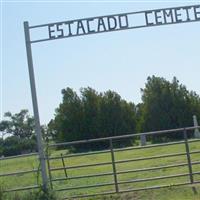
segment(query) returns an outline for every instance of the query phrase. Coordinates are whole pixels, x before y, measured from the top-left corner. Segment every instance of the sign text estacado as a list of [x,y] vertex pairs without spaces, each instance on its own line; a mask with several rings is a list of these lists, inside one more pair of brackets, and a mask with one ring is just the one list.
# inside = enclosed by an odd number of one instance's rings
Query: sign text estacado
[[[153,10],[138,12],[113,15],[83,19],[76,20],[56,23],[48,25],[49,33],[49,39],[53,39],[65,37],[69,37],[88,34],[104,32],[120,30],[127,29],[144,27],[161,25],[179,23],[194,21],[200,21],[200,5],[193,6],[189,6],[174,8],[161,9]],[[141,18],[141,24],[134,25],[134,18],[136,15]]]

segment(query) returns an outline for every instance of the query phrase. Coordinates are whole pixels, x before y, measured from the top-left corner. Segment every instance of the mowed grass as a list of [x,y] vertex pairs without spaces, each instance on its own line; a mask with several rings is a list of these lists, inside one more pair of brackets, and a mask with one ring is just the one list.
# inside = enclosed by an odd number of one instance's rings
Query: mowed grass
[[[162,189],[138,191],[115,195],[101,196],[86,198],[91,200],[96,199],[122,199],[127,200],[131,199],[140,200],[200,200],[200,185],[194,185],[199,193],[195,195],[194,194],[191,186],[185,186],[175,187],[174,184],[182,183],[191,181],[190,180],[188,175],[186,176],[137,182],[131,183],[123,183],[119,184],[119,191],[125,190],[156,186],[161,185],[170,185],[170,187]],[[169,154],[185,152],[185,144],[178,144],[169,146],[141,149],[135,149],[119,152],[115,152],[115,161],[162,155],[163,154]],[[122,171],[170,165],[182,163],[187,163],[187,159],[186,154],[182,156],[178,156],[145,160],[120,163],[116,164],[116,172]],[[171,168],[139,172],[125,173],[117,175],[118,182],[164,176],[189,173],[188,166],[181,166]],[[109,175],[105,176],[99,176],[90,178],[68,179],[53,182],[53,187],[55,190],[60,189],[74,187],[88,186],[97,184],[112,183],[114,182],[114,175]],[[0,161],[0,174],[18,171],[34,169],[38,168],[38,161],[36,157],[28,157],[26,158],[22,158]],[[111,162],[111,152],[105,153],[65,158],[64,160],[66,167],[71,167],[81,165],[93,164],[98,163]],[[34,185],[41,182],[38,178],[38,173],[32,174],[20,175],[9,177],[1,177],[0,184],[5,188],[18,188],[18,187]],[[68,177],[72,177],[97,174],[113,172],[113,168],[111,164],[106,165],[68,169],[67,172]],[[115,185],[108,185],[106,186],[100,186],[89,188],[66,190],[67,191],[58,192],[59,197],[67,197],[84,194],[90,194],[115,191]],[[53,179],[61,178],[65,178],[65,171],[63,169],[50,172]],[[50,160],[50,168],[56,168],[63,167],[62,159]],[[190,151],[196,151],[200,150],[200,142],[190,143]],[[62,150],[58,151],[54,151],[51,153],[51,157],[69,154],[67,150]],[[200,153],[191,154],[191,161],[194,162],[200,161]],[[200,172],[200,163],[192,166],[193,172]],[[194,174],[194,181],[200,181],[200,174]]]

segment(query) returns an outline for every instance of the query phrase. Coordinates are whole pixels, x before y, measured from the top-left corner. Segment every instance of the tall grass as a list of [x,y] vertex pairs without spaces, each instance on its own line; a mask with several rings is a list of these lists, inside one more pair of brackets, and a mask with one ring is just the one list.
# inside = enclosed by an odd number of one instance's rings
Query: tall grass
[[[0,180],[0,200],[60,200],[59,197],[63,198],[73,196],[87,194],[100,193],[109,191],[113,191],[113,186],[100,187],[76,190],[57,192],[58,197],[50,191],[45,192],[41,190],[33,192],[19,192],[15,194],[4,194],[1,186],[6,187],[6,189],[30,186],[35,185],[41,185],[41,177],[38,181],[38,173],[34,174],[26,174],[9,177],[2,177]],[[162,189],[154,191],[152,190],[116,195],[87,198],[87,200],[121,200],[171,200],[200,200],[200,185],[195,185],[198,192],[198,194],[193,194],[191,186],[179,187],[171,187],[167,189]],[[133,150],[115,152],[115,160],[117,161],[127,159],[136,159],[142,157],[148,157],[158,155],[185,152],[185,144],[177,144],[171,146],[140,149],[131,149]],[[120,163],[116,164],[117,171],[121,171],[138,169],[183,163],[187,163],[187,157],[183,155],[176,157],[168,157],[160,159],[135,161],[134,162]],[[188,173],[188,166],[184,166],[180,167],[176,167],[164,169],[141,172],[137,172],[126,174],[122,174],[118,175],[118,181],[123,181],[141,179],[153,177],[165,176],[186,173]],[[27,158],[22,158],[0,161],[0,174],[13,172],[14,171],[18,171],[34,169],[38,168],[38,162],[37,157],[29,157]],[[102,176],[97,178],[77,179],[59,181],[53,182],[54,189],[61,189],[66,187],[85,186],[111,182],[113,181],[113,176]],[[85,164],[90,164],[106,162],[111,162],[111,157],[110,152],[107,153],[86,155],[65,158],[65,163],[67,167]],[[120,184],[120,190],[123,190],[160,185],[173,185],[177,183],[188,182],[190,177],[185,176],[183,177],[158,180],[153,181],[124,184]],[[67,172],[70,178],[72,177],[112,172],[112,165],[101,165],[103,166],[88,167],[77,169],[69,169]],[[51,160],[50,164],[51,168],[58,168],[63,166],[62,159]],[[52,171],[52,178],[61,178],[65,176],[64,170],[60,170],[58,171]],[[190,151],[199,151],[200,143],[199,141],[190,143]],[[200,162],[200,153],[191,154],[191,162]],[[67,154],[68,150],[64,150],[52,151],[52,156],[59,156],[62,154]],[[193,172],[200,172],[200,164],[192,165]],[[200,174],[195,174],[193,177],[196,182],[200,181]]]
[[45,191],[41,189],[38,191],[32,191],[28,193],[27,192],[25,193],[18,193],[6,194],[2,191],[4,190],[0,190],[0,200],[59,200],[53,192],[49,190]]
[[3,188],[0,184],[0,200],[3,200],[3,194],[4,196]]

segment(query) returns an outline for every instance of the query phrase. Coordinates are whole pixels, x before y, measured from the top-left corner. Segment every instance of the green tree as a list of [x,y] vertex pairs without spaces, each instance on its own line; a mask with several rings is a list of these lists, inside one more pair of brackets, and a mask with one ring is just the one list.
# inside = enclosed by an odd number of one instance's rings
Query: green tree
[[[49,122],[49,128],[52,134],[57,141],[69,141],[87,139],[106,137],[119,135],[123,134],[134,133],[136,125],[135,114],[135,107],[133,103],[128,103],[124,100],[116,93],[112,91],[108,91],[104,93],[99,93],[90,87],[86,88],[82,88],[80,91],[80,98],[72,89],[68,88],[66,90],[62,90],[63,97],[63,101],[56,110],[55,118]],[[79,148],[90,149],[105,148],[109,144],[103,143],[99,143],[97,144],[91,144],[87,146],[79,145]]]
[[83,134],[82,139],[90,139],[100,137],[101,132],[100,127],[100,118],[99,120],[100,115],[100,111],[101,95],[100,95],[93,89],[89,87],[87,88],[82,88],[81,91],[81,95],[82,109],[83,107],[82,114],[82,128],[83,126],[82,132]]
[[135,107],[133,103],[128,103],[124,100],[121,99],[120,95],[115,92],[111,91],[106,91],[102,97],[101,106],[101,129],[105,137],[106,136],[113,136],[120,135],[132,132],[133,134],[135,131],[136,122],[135,119]]
[[10,113],[12,112],[6,112],[3,116],[7,119],[0,122],[0,130],[2,134],[2,138],[0,142],[0,155],[8,156],[37,151],[36,144],[36,138],[34,132],[34,118],[29,115],[28,110],[22,109],[19,113],[13,114]]
[[4,151],[3,145],[4,141],[3,138],[0,138],[0,156],[4,155],[3,154],[3,149]]
[[[194,114],[198,116],[200,115],[200,99],[198,95],[193,92],[189,92],[184,85],[180,84],[176,78],[173,78],[172,82],[167,81],[163,78],[152,76],[153,77],[148,77],[147,82],[144,89],[142,89],[142,103],[140,106],[140,131],[151,131],[168,129],[184,127],[192,126],[193,124],[192,117]],[[171,135],[161,138],[167,139],[168,138],[178,138],[182,137],[182,134],[175,134]],[[160,140],[160,137],[154,137],[154,140]]]
[[60,142],[63,141],[69,141],[81,139],[83,138],[81,134],[82,132],[82,126],[83,112],[82,103],[80,99],[76,93],[71,88],[67,88],[62,90],[63,99],[62,102],[56,110],[55,116],[54,120],[51,120],[48,126],[51,133],[56,141]]
[[12,112],[6,112],[4,115],[5,118],[7,118],[7,120],[4,120],[0,122],[0,131],[4,133],[4,135],[7,134],[16,136],[20,138],[28,138],[30,139],[34,134],[34,118],[29,116],[28,110],[22,109],[19,113],[13,114],[10,113]]

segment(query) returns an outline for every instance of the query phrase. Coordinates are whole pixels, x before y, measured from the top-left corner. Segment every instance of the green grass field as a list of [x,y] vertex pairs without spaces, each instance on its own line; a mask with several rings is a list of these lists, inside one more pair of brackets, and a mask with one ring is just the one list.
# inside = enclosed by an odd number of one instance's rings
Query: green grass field
[[[159,185],[172,185],[168,188],[133,192],[116,195],[96,197],[86,198],[91,200],[102,199],[120,199],[129,200],[133,199],[138,200],[200,200],[200,186],[195,184],[198,194],[194,195],[191,185],[187,186],[174,187],[173,185],[175,184],[189,181],[189,176],[184,176],[182,177],[157,180],[153,180],[145,182],[130,183],[120,184],[118,189],[123,190],[134,189]],[[179,144],[173,146],[128,150],[130,151],[115,152],[115,160],[133,159],[134,158],[154,156],[158,155],[176,153],[185,152],[185,144]],[[187,162],[187,158],[184,154],[183,156],[170,157],[151,160],[139,161],[116,164],[116,170],[119,171],[129,170],[169,165]],[[188,173],[188,166],[184,166],[178,167],[157,170],[153,170],[146,172],[141,172],[127,173],[118,175],[118,181],[123,181],[141,179],[153,177],[172,175],[177,174]],[[38,162],[36,157],[28,157],[26,158],[22,158],[0,161],[0,174],[24,170],[29,170],[38,167]],[[106,183],[115,181],[112,174],[107,176],[89,178],[85,178],[76,180],[72,179],[73,180],[56,181],[53,185],[54,189],[58,189],[71,187]],[[5,177],[1,178],[0,183],[3,188],[12,188],[37,184],[38,180],[37,173],[36,174],[18,175],[19,176]],[[67,167],[85,164],[89,164],[103,162],[111,162],[111,153],[102,153],[104,154],[92,155],[87,155],[79,157],[75,157],[65,158],[65,164]],[[112,165],[103,165],[105,166],[88,167],[66,170],[69,177],[112,172]],[[60,197],[105,192],[114,191],[114,186],[104,186],[102,187],[97,187],[86,189],[76,189],[57,193]],[[65,177],[64,170],[52,171],[52,178],[58,178]],[[50,161],[51,168],[63,167],[61,159]],[[195,151],[200,150],[200,142],[190,143],[190,151]],[[191,154],[191,162],[200,161],[200,153]],[[60,155],[61,153],[66,154],[67,150],[52,152],[51,156]],[[200,164],[192,166],[193,172],[200,172]],[[200,174],[196,174],[193,179],[196,181],[200,181]]]

